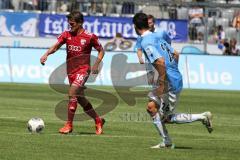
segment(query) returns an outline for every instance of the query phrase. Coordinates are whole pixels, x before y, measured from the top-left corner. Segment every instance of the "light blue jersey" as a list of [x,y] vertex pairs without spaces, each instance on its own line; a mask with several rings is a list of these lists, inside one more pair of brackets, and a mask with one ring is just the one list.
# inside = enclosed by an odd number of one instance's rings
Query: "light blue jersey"
[[[167,43],[171,44],[171,39],[169,35],[166,31],[162,30],[156,28],[154,32],[155,33],[157,33],[160,38],[164,39]],[[140,36],[138,36],[136,42],[135,48],[137,49],[141,49],[141,45],[142,37]]]
[[[171,39],[168,33],[165,31],[158,28],[155,28],[154,33],[158,34],[159,38],[161,38],[168,42],[170,45],[171,43]],[[154,73],[154,71],[153,67],[149,61],[147,60],[149,59],[145,59],[145,65],[147,73]],[[138,50],[138,49],[142,49],[141,45],[142,37],[140,36],[138,36],[136,42],[135,48]]]
[[175,60],[174,55],[174,50],[170,45],[170,44],[165,41],[158,33],[153,33],[149,31],[146,31],[142,36],[141,46],[143,50],[143,52],[146,58],[150,63],[154,63],[158,58],[164,58],[165,62],[166,73],[167,75],[167,79],[169,83],[170,91],[177,93],[181,91],[183,85],[182,80],[182,76],[178,68],[178,62]]

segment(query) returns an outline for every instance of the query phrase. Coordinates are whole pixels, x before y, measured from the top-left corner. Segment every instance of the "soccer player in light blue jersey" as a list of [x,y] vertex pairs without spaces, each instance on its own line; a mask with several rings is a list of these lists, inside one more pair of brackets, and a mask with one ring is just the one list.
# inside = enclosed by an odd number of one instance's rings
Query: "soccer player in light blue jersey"
[[[149,29],[151,32],[155,32],[162,38],[170,44],[171,44],[171,39],[168,33],[165,31],[158,28],[155,28],[155,18],[154,16],[149,14],[148,17],[148,23]],[[145,64],[148,77],[148,84],[151,85],[155,85],[153,84],[154,80],[154,69],[153,67],[148,60],[149,59],[145,59]],[[144,64],[144,61],[142,57],[143,57],[141,45],[142,37],[139,35],[137,38],[136,44],[135,47],[137,50],[137,54],[139,61],[140,64]]]
[[174,146],[169,135],[165,126],[165,123],[190,123],[195,121],[199,121],[203,123],[207,128],[209,133],[211,133],[213,129],[212,126],[212,116],[211,112],[205,112],[198,114],[175,113],[175,111],[183,84],[182,83],[182,76],[178,69],[179,53],[171,47],[169,43],[164,40],[162,36],[157,33],[149,31],[148,18],[146,14],[142,13],[137,13],[133,19],[134,26],[137,34],[141,35],[141,47],[146,58],[157,71],[158,75],[158,86],[153,88],[153,90],[148,94],[149,100],[147,106],[147,110],[153,120],[153,122],[162,138],[162,142],[151,148],[165,148],[167,147],[174,148]]
[[[162,30],[159,28],[155,28],[155,20],[154,16],[150,15],[148,15],[148,22],[149,30],[152,32],[157,32],[159,35],[161,37],[170,44],[171,44],[171,39],[169,35],[166,31]],[[143,64],[144,62],[142,58],[142,54],[141,41],[142,39],[140,35],[137,38],[136,44],[135,47],[137,50],[137,54],[139,59],[139,63]]]

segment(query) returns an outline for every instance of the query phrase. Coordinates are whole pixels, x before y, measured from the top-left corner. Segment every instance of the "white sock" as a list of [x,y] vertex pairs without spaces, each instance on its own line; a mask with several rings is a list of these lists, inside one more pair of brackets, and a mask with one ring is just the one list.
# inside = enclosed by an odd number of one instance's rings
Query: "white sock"
[[166,128],[165,123],[162,123],[161,120],[160,115],[158,112],[156,115],[151,118],[153,118],[153,122],[156,128],[160,135],[161,137],[162,135],[163,141],[165,144],[171,144],[171,140],[168,134],[168,132]]
[[174,114],[171,116],[171,120],[169,120],[173,123],[191,123],[191,122],[203,120],[205,117],[201,114],[192,114],[180,113],[176,113],[178,114]]

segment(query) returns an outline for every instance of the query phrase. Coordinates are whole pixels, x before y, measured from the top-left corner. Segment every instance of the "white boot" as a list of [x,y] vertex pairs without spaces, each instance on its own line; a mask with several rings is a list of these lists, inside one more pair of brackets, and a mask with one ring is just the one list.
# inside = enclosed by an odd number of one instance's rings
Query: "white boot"
[[162,142],[156,145],[151,147],[151,148],[155,149],[164,148],[174,149],[175,147],[175,145],[171,143],[169,144]]
[[205,118],[202,120],[203,125],[205,125],[209,133],[211,133],[213,131],[212,118],[213,118],[212,113],[208,111],[209,112],[206,112],[202,113]]

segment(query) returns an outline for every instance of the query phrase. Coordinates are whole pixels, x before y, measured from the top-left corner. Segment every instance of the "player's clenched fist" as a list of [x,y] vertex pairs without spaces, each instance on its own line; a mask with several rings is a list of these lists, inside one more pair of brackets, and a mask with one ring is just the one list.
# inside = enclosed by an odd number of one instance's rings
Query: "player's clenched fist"
[[98,66],[99,65],[95,64],[92,66],[91,73],[94,74],[98,74],[99,71]]
[[43,66],[47,60],[47,58],[48,56],[44,54],[40,59],[40,62]]

